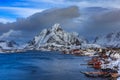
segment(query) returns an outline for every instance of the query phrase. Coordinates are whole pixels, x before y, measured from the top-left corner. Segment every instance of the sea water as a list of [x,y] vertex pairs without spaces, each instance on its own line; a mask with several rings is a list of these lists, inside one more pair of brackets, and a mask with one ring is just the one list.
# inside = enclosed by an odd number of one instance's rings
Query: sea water
[[87,60],[90,58],[86,56],[76,56],[67,54],[63,54],[59,52],[55,52],[37,51],[27,51],[29,52],[21,53],[13,53],[9,54],[5,53],[4,54],[0,54],[0,80],[104,80],[106,79],[96,78],[89,78],[84,75],[85,74],[80,73],[80,71],[94,71],[94,69],[89,66],[83,64],[87,64]]

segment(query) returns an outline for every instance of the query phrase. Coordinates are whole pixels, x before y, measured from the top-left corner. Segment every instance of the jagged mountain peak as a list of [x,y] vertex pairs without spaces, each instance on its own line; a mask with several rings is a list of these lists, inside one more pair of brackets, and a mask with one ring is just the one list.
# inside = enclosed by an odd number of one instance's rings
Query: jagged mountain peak
[[30,42],[29,47],[36,48],[38,49],[39,48],[42,46],[69,46],[76,45],[76,46],[80,45],[85,42],[84,40],[80,39],[79,40],[78,33],[74,32],[73,33],[69,33],[63,30],[61,26],[59,25],[61,24],[56,23],[58,24],[54,24],[51,28],[47,29],[45,29],[42,31],[41,31],[39,35],[35,36],[33,40]]
[[60,24],[58,23],[54,24],[52,27],[52,31],[57,31],[62,30],[62,28]]

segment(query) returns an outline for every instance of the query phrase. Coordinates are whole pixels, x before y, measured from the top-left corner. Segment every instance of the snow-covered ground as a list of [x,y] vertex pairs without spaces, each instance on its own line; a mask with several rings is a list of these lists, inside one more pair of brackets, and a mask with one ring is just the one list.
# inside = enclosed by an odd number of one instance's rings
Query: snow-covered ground
[[22,52],[26,50],[24,49],[26,46],[26,44],[20,45],[18,44],[14,41],[5,41],[1,40],[0,43],[0,53],[9,53],[18,52]]
[[10,49],[8,50],[13,49],[17,49],[18,47],[18,45],[13,41],[0,41],[0,48],[3,49]]
[[[113,55],[112,53],[111,58],[109,58],[106,60],[110,62],[108,64],[104,64],[104,61],[103,64],[100,66],[104,69],[108,68],[113,69],[114,69],[118,71],[118,74],[120,74],[120,54],[119,53],[115,53],[117,54],[113,54],[118,56],[113,56]],[[120,76],[119,78],[116,80],[120,80]],[[113,58],[115,59],[110,59]]]

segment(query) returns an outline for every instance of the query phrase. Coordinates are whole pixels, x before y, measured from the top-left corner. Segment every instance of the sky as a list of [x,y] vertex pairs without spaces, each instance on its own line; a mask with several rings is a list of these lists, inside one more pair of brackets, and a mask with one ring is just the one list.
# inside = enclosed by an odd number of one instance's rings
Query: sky
[[[12,36],[12,40],[15,36],[15,40],[17,35],[22,38],[19,40],[27,38],[26,39],[26,40],[30,39],[33,37],[43,29],[51,26],[55,24],[53,23],[60,23],[66,31],[68,31],[73,32],[71,31],[77,32],[83,36],[84,36],[90,39],[91,38],[96,36],[95,32],[98,33],[97,35],[102,32],[103,33],[112,31],[116,30],[120,30],[119,25],[120,25],[119,20],[120,22],[120,0],[0,0],[0,39],[6,39]],[[21,35],[21,37],[20,34],[24,34],[26,35]],[[6,36],[5,34],[7,34],[7,38]],[[14,35],[13,34],[17,33]]]
[[40,12],[47,9],[51,8],[60,7],[64,7],[72,5],[76,5],[80,7],[80,8],[91,7],[95,7],[93,6],[97,7],[112,8],[120,8],[120,1],[118,0],[1,0],[0,3],[0,22],[4,22],[5,23],[9,21],[10,22],[14,21],[17,19],[15,18],[23,17],[27,17],[37,12]]

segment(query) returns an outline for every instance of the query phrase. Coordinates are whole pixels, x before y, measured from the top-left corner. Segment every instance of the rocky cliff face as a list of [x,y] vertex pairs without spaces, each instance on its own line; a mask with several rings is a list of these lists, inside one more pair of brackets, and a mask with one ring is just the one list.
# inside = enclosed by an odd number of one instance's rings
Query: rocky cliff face
[[84,41],[86,40],[80,39],[78,34],[74,32],[73,33],[69,33],[65,31],[61,28],[60,24],[55,24],[55,25],[48,29],[44,29],[44,30],[40,32],[41,33],[34,37],[35,38],[31,41],[30,41],[27,47],[28,48],[32,48],[39,49],[39,48],[44,46],[44,47],[48,46],[46,47],[62,47],[62,46],[66,47],[70,47],[74,45],[75,46],[79,46],[84,43],[86,42]]

